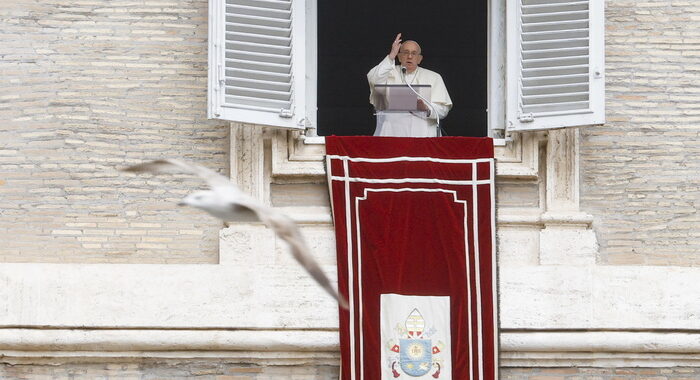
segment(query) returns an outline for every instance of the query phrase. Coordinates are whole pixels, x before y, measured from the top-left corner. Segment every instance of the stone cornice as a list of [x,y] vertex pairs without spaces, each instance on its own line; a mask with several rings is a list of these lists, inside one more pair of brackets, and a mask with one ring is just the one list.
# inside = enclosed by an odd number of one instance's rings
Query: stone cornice
[[[334,330],[253,330],[197,329],[101,329],[79,328],[64,329],[18,328],[0,328],[0,362],[32,361],[41,358],[59,358],[77,360],[95,358],[129,359],[138,358],[233,358],[254,363],[338,363],[338,333]],[[685,366],[700,366],[700,331],[515,331],[503,330],[500,335],[500,362],[503,367],[578,366],[609,367],[626,366],[655,367],[681,363]]]

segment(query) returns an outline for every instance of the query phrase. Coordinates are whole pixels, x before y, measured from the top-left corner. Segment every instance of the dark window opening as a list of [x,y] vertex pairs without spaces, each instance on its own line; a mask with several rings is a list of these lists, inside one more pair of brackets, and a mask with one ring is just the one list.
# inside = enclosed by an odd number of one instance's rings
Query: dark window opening
[[372,135],[375,128],[373,108],[369,103],[369,90],[366,76],[367,72],[385,57],[397,32],[403,33],[403,40],[416,40],[421,45],[424,57],[421,66],[440,73],[444,80],[454,105],[448,116],[440,122],[449,136],[487,136],[487,1],[446,0],[435,3],[412,0],[335,0],[318,2],[318,32],[317,115],[319,135]]

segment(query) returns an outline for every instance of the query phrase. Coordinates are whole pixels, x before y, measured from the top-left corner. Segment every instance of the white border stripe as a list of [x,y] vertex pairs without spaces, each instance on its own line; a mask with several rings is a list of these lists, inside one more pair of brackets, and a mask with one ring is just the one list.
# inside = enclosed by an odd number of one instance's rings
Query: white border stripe
[[[350,338],[350,348],[351,368],[350,366],[351,379],[355,379],[355,365],[356,367],[355,350],[354,333],[355,329],[354,306],[354,293],[352,253],[353,246],[352,241],[350,194],[350,182],[346,180],[345,185],[346,220],[346,235],[348,251],[348,286],[349,308],[350,322],[349,320]],[[347,178],[349,174],[348,161],[343,161],[344,176]]]
[[[355,197],[355,218],[356,226],[357,248],[358,274],[358,294],[359,306],[358,316],[359,314],[358,323],[360,354],[359,358],[360,362],[360,379],[364,379],[364,342],[363,319],[363,300],[362,277],[362,256],[361,233],[359,211],[359,198]],[[366,196],[366,188],[365,191],[365,198]]]
[[[377,192],[381,191],[390,192],[402,192],[406,191],[411,192],[437,192],[456,193],[456,190],[449,189],[433,188],[376,188],[378,189],[372,188],[364,188],[365,191]],[[466,200],[462,200],[458,199],[455,194],[455,202],[466,203]],[[366,199],[365,197],[360,199]]]
[[[362,316],[362,301],[361,278],[362,268],[359,263],[361,263],[361,239],[359,217],[359,200],[367,200],[368,192],[440,192],[454,195],[453,198],[456,203],[461,203],[464,209],[464,229],[465,255],[467,279],[467,304],[469,325],[468,326],[469,341],[470,375],[473,368],[472,355],[472,350],[473,332],[471,326],[471,313],[472,307],[471,288],[469,279],[470,277],[470,270],[468,228],[468,212],[467,201],[458,199],[456,190],[440,189],[414,188],[383,188],[379,189],[365,188],[363,198],[355,197],[356,223],[357,227],[356,232],[357,239],[358,265],[358,286],[360,293],[358,298],[360,299],[360,311],[359,315],[360,325],[360,342],[363,343]],[[361,375],[360,380],[364,379],[364,361],[363,348],[361,345],[361,355],[360,359],[361,365]],[[474,271],[478,271],[477,267]]]
[[495,164],[494,160],[491,160],[490,165],[490,194],[491,198],[490,202],[491,210],[491,226],[492,254],[492,310],[493,318],[494,370],[494,379],[498,379],[499,363],[499,338],[498,331],[499,327],[498,306],[497,292],[498,288],[498,278],[497,255],[496,227],[495,194]]
[[406,156],[386,158],[371,158],[355,157],[335,155],[327,155],[328,158],[345,160],[353,162],[370,162],[374,163],[391,162],[419,162],[423,161],[425,162],[448,163],[463,163],[486,162],[493,160],[492,158],[466,159],[448,159],[428,157],[410,157]]
[[326,177],[330,196],[331,216],[331,220],[335,225],[335,212],[334,208],[335,206],[333,200],[333,194],[332,171],[332,162],[330,157],[326,156],[325,165],[326,163]]
[[[473,230],[474,236],[473,242],[475,255],[475,276],[477,308],[477,324],[478,366],[478,379],[483,379],[483,373],[483,331],[481,295],[480,278],[480,263],[478,225],[478,187],[473,184],[472,189]],[[477,164],[475,161],[472,165],[472,175],[475,179],[477,176]]]
[[[466,235],[465,240],[466,267],[467,281],[467,294],[468,304],[467,302],[468,310],[467,316],[468,322],[468,342],[469,368],[469,380],[472,376],[474,367],[473,358],[473,339],[472,316],[472,301],[471,274],[471,264],[469,252],[468,225],[468,211],[465,207],[464,226],[464,230]],[[477,267],[474,271],[478,271]]]
[[332,176],[330,180],[335,180],[355,182],[386,184],[411,183],[429,183],[455,185],[486,185],[491,183],[490,180],[444,180],[428,178],[402,178],[380,179],[374,179],[358,177],[346,177]]

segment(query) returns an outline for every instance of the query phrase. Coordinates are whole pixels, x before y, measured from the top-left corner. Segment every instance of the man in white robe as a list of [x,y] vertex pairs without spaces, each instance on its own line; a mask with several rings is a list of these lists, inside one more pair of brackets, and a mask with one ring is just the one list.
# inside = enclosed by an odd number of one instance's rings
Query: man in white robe
[[[399,113],[378,115],[377,126],[374,136],[424,137],[438,137],[437,120],[445,118],[452,107],[452,102],[441,76],[437,73],[419,66],[422,60],[421,49],[417,42],[408,40],[401,44],[401,33],[399,33],[392,44],[390,52],[378,65],[371,69],[367,75],[370,88],[370,103],[377,107],[375,100],[375,84],[395,84],[430,85],[431,89],[430,105],[425,104],[422,100],[418,99],[418,109],[426,112],[414,113]],[[397,55],[401,64],[395,66],[395,59]],[[400,70],[405,67],[405,74]]]

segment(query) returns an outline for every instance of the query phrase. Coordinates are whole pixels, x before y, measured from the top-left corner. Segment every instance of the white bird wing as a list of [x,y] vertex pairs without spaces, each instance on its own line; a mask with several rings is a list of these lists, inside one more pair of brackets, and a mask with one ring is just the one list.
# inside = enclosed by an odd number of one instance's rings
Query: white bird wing
[[[126,172],[159,174],[164,173],[189,173],[201,177],[212,189],[230,202],[227,206],[232,208],[244,207],[253,211],[264,224],[273,229],[278,236],[289,244],[292,255],[317,283],[332,296],[336,299],[343,308],[348,309],[348,303],[332,286],[330,281],[313,257],[296,223],[289,218],[273,209],[263,205],[248,195],[240,191],[238,187],[227,178],[208,168],[176,159],[162,159],[131,166],[124,169]],[[226,213],[226,209],[217,215],[213,215],[219,217]]]
[[215,216],[222,218],[222,214],[228,214],[232,215],[231,219],[224,221],[239,221],[239,217],[232,217],[235,215],[245,213],[241,208],[248,209],[259,215],[259,204],[255,199],[244,193],[228,178],[210,169],[203,166],[176,159],[160,159],[127,167],[122,171],[137,173],[147,173],[158,174],[167,173],[171,174],[176,173],[186,173],[195,175],[201,178],[210,186],[211,190],[219,194],[222,199],[226,199],[232,203],[230,210],[221,210],[221,213]]
[[296,223],[286,216],[270,208],[264,211],[264,215],[258,214],[262,221],[275,231],[278,236],[289,244],[292,255],[318,284],[329,294],[336,299],[342,308],[348,309],[348,303],[346,299],[338,294],[332,285],[330,281],[312,255],[310,249],[306,243]]
[[212,170],[202,166],[175,159],[161,159],[127,167],[122,171],[138,173],[151,173],[155,174],[168,173],[189,173],[198,176],[204,180],[212,189],[220,187],[224,187],[233,188],[235,192],[239,192],[238,188],[226,177]]

